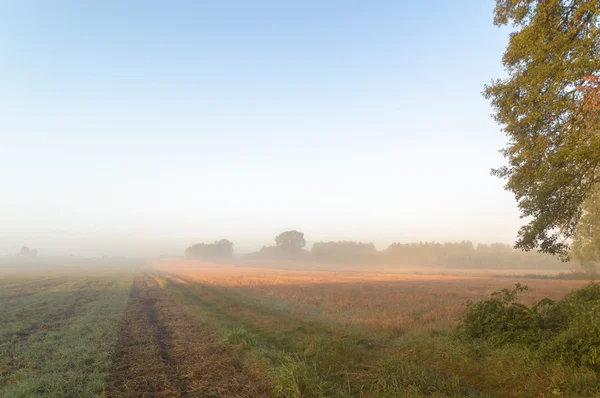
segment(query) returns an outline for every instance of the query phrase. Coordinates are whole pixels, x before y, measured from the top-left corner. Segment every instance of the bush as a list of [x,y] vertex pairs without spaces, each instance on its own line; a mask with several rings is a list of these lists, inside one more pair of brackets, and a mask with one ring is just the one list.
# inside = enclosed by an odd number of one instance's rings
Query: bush
[[529,307],[516,302],[518,293],[526,291],[528,287],[517,284],[513,290],[506,289],[493,293],[490,299],[477,302],[469,301],[459,329],[466,338],[485,340],[494,344],[523,344],[538,351],[544,356],[550,358],[559,358],[574,366],[585,366],[600,372],[600,284],[591,283],[584,288],[575,290],[558,302],[546,298]]
[[503,344],[511,342],[517,342],[530,343],[538,339],[541,331],[537,322],[535,310],[517,302],[517,293],[528,290],[528,287],[517,284],[513,290],[506,289],[492,293],[491,299],[475,302],[471,301],[467,302],[467,308],[463,318],[462,328],[468,337],[474,339],[484,339],[497,344]]
[[557,303],[550,311],[554,320],[554,324],[558,325],[543,343],[542,348],[543,354],[547,356],[556,356],[575,366],[586,366],[600,372],[600,284],[591,283],[584,288],[576,290]]

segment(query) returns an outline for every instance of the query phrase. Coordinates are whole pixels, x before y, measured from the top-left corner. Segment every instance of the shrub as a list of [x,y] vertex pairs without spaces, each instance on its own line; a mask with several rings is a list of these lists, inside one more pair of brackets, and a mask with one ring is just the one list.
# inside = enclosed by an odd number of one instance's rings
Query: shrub
[[490,299],[477,302],[469,301],[459,329],[466,338],[484,340],[496,344],[524,344],[539,351],[546,358],[559,358],[574,366],[585,366],[600,372],[600,283],[591,283],[584,288],[575,290],[558,302],[546,298],[529,307],[516,302],[518,293],[526,291],[528,287],[517,284],[513,290],[506,289],[493,293]]
[[542,353],[547,356],[559,357],[574,366],[586,366],[600,372],[600,284],[591,283],[584,288],[575,290],[555,305],[551,312],[555,323],[560,326],[553,329],[554,334],[549,334],[542,346]]
[[529,343],[539,339],[540,331],[535,310],[517,302],[517,293],[528,290],[527,286],[517,284],[513,290],[505,289],[493,293],[490,299],[476,302],[468,300],[466,312],[463,317],[462,327],[465,334],[471,339],[484,339],[497,344],[502,344],[519,341],[525,343]]

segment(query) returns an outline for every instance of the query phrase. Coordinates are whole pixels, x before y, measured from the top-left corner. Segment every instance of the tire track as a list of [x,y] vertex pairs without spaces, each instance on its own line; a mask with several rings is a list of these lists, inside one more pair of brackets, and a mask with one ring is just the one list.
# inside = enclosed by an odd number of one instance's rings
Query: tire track
[[169,297],[151,274],[140,274],[135,277],[131,292],[131,298],[125,313],[125,317],[115,354],[115,363],[112,374],[113,387],[110,395],[114,397],[268,397],[270,389],[256,374],[245,367],[239,358],[219,347],[214,334],[206,325],[197,324],[187,313],[184,306]]

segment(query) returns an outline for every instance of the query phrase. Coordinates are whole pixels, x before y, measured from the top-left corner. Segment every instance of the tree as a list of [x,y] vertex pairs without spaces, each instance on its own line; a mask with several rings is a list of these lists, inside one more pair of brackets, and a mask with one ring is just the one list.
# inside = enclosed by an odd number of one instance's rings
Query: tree
[[350,241],[332,241],[328,242],[316,242],[314,243],[311,251],[313,256],[318,259],[330,261],[337,261],[349,263],[371,262],[375,261],[378,253],[374,244]]
[[234,246],[233,242],[226,239],[222,239],[211,244],[198,243],[187,248],[185,254],[187,258],[206,258],[210,259],[221,258],[229,258],[233,256],[233,252]]
[[573,255],[590,275],[595,276],[600,260],[600,190],[595,190],[591,196],[585,202],[583,208],[583,214],[575,232],[572,245],[572,251]]
[[381,258],[388,264],[395,264],[404,266],[423,267],[466,268],[491,269],[565,269],[565,265],[555,257],[548,254],[515,250],[509,245],[501,243],[484,244],[480,243],[476,246],[470,241],[440,243],[436,242],[402,243],[392,243],[382,254]]
[[226,239],[222,239],[219,241],[215,241],[214,246],[215,244],[217,253],[222,257],[231,257],[233,256],[234,248],[234,243]]
[[37,257],[38,252],[34,248],[34,250],[29,249],[29,247],[23,245],[19,252],[20,256],[25,257],[33,258]]
[[304,238],[304,234],[300,232],[295,230],[290,230],[292,231],[287,231],[280,234],[275,238],[276,247],[280,250],[292,253],[293,252],[299,252],[306,246],[306,242]]
[[568,238],[572,236],[582,215],[582,206],[600,180],[600,135],[598,83],[600,68],[600,2],[596,0],[496,0],[494,23],[499,26],[511,24],[517,29],[512,34],[502,60],[509,77],[496,80],[486,87],[484,93],[494,107],[494,117],[509,137],[509,143],[502,151],[509,164],[492,171],[494,175],[506,179],[505,189],[514,192],[522,217],[530,221],[520,228],[516,247],[526,250],[537,248],[541,251],[568,258]]

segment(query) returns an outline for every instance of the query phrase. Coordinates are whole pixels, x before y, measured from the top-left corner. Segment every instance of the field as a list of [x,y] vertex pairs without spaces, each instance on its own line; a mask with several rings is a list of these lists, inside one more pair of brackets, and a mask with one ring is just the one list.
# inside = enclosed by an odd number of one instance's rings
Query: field
[[558,298],[587,282],[579,281],[504,278],[475,273],[451,275],[417,274],[413,270],[363,269],[332,266],[304,270],[297,264],[248,263],[232,265],[167,260],[141,264],[124,263],[107,267],[74,267],[21,269],[3,273],[0,284],[0,397],[57,396],[170,397],[174,396],[203,397],[468,397],[596,396],[599,392],[596,374],[588,370],[571,368],[561,363],[544,361],[534,353],[517,347],[501,348],[465,341],[455,332],[466,301],[488,298],[491,292],[522,282],[530,286],[522,301],[531,303],[545,297]]
[[108,373],[110,369],[114,343],[117,339],[124,308],[128,300],[133,270],[130,266],[127,271],[115,270],[97,271],[82,271],[77,268],[50,269],[44,266],[42,269],[26,269],[20,272],[5,271],[0,278],[0,396],[7,398],[45,396],[59,397],[100,395],[109,385]]

